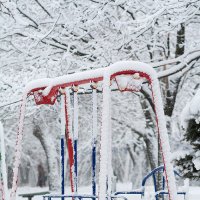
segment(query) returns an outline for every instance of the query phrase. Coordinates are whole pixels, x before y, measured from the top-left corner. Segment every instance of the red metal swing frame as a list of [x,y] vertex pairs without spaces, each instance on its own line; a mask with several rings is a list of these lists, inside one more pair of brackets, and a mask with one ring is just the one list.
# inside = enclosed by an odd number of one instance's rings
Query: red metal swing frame
[[[67,78],[65,83],[60,83],[52,86],[49,93],[47,95],[43,95],[43,91],[49,86],[48,84],[44,84],[40,87],[34,87],[27,92],[26,93],[27,96],[32,94],[33,96],[34,94],[35,101],[37,105],[46,104],[48,104],[53,105],[55,102],[59,92],[59,89],[62,88],[84,85],[84,84],[88,84],[92,82],[96,82],[103,81],[104,77],[104,73],[103,72],[99,70],[99,72],[101,72],[99,76],[92,77],[83,79],[79,78],[75,78],[79,80],[71,81],[67,81]],[[74,188],[72,171],[73,161],[73,147],[71,138],[69,136],[69,126],[67,106],[65,106],[66,120],[66,136],[68,148],[70,167],[71,171],[70,172],[71,186],[72,192],[74,191],[73,186]],[[144,78],[148,80],[152,88],[152,77],[147,73],[139,70],[131,69],[131,67],[129,67],[130,69],[115,71],[110,73],[110,81],[114,79],[118,76],[121,75],[133,75],[137,72],[141,78]],[[169,195],[170,200],[175,200],[173,195],[173,199],[170,195],[171,195],[168,182],[168,178],[166,170],[165,161],[165,157],[162,148],[162,142],[160,137],[159,136],[161,143],[161,149],[163,156],[163,161],[165,169],[166,178],[168,187]],[[15,199],[16,190],[15,188],[17,183],[15,183],[15,181],[17,182],[16,177],[13,181],[14,185],[11,194],[11,200]],[[159,129],[159,121],[157,111],[155,105],[156,120],[158,127],[158,132],[160,132]],[[154,103],[155,103],[154,96],[154,92],[152,89],[152,94]],[[15,167],[18,167],[18,162],[15,163],[17,163]],[[128,89],[126,90],[123,91],[132,91]],[[16,172],[17,174],[13,174],[17,176],[18,173],[19,172]],[[22,115],[22,121],[23,119],[24,115],[23,117]],[[134,65],[134,61],[132,64]],[[65,94],[65,98],[66,100],[66,96]],[[74,75],[72,74],[73,75],[68,75],[70,76]],[[83,73],[85,72],[80,72]],[[170,168],[169,171],[171,170]]]

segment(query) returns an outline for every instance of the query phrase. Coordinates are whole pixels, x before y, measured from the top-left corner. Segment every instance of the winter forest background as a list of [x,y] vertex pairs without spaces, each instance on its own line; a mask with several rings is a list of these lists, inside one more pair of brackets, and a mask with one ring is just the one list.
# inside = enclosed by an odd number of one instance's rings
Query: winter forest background
[[[12,181],[12,169],[15,144],[18,122],[20,101],[24,86],[31,80],[48,77],[54,77],[94,68],[106,67],[119,60],[136,60],[149,63],[157,70],[161,86],[168,131],[173,152],[174,165],[187,177],[197,180],[200,176],[200,108],[199,104],[200,98],[200,0],[81,0],[0,0],[0,119],[4,126],[6,138],[6,161],[8,169],[9,188]],[[128,93],[112,92],[113,162],[113,170],[119,182],[132,182],[135,188],[139,185],[143,176],[149,171],[163,163],[158,148],[158,142],[155,130],[155,117],[148,85],[144,84],[140,93]],[[33,99],[29,98],[25,123],[22,162],[20,169],[20,185],[26,185],[37,186],[39,165],[44,168],[51,189],[59,187],[59,181],[53,177],[58,176],[59,168],[59,158],[60,112],[59,103],[53,106],[36,106]],[[79,164],[79,184],[84,185],[89,184],[91,175],[91,135],[92,127],[91,123],[92,95],[79,95],[79,137],[80,141],[78,154]],[[98,98],[99,132],[100,130],[102,97],[99,93]],[[195,180],[193,184],[200,185]],[[68,178],[66,184],[69,184]]]

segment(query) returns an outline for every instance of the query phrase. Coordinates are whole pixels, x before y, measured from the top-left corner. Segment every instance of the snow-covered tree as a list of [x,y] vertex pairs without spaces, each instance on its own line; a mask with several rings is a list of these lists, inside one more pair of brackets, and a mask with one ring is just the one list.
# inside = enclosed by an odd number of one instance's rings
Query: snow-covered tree
[[198,89],[196,93],[184,108],[182,112],[181,119],[182,132],[184,132],[184,138],[186,145],[188,146],[184,145],[185,148],[181,148],[182,151],[177,153],[177,154],[174,159],[175,161],[176,166],[182,171],[185,177],[192,179],[199,179],[200,177],[200,136],[199,138],[200,126],[199,122],[200,116],[200,111],[199,107],[200,95],[200,90]]

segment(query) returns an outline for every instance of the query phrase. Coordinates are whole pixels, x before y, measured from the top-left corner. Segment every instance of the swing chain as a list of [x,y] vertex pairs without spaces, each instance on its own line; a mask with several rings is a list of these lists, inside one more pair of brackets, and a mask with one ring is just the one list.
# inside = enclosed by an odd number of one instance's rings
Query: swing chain
[[93,89],[97,89],[98,85],[98,82],[90,81],[90,87]]
[[65,93],[65,88],[61,87],[60,86],[59,93],[60,91],[60,95],[64,95]]
[[79,88],[79,86],[77,85],[72,85],[71,89],[72,89],[73,92],[78,92]]
[[61,102],[61,96],[64,95],[65,95],[65,88],[59,88],[59,92],[56,98],[57,98],[57,102]]

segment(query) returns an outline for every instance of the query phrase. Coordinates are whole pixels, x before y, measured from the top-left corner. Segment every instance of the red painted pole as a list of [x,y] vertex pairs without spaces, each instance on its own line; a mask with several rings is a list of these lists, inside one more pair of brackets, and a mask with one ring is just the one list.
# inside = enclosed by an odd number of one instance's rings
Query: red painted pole
[[71,192],[74,192],[74,182],[73,173],[74,159],[74,155],[72,138],[70,138],[69,121],[69,115],[67,105],[68,101],[66,93],[64,94],[65,100],[65,112],[66,126],[66,130],[65,135],[67,144],[68,152],[69,159],[70,171],[70,178],[71,188]]

